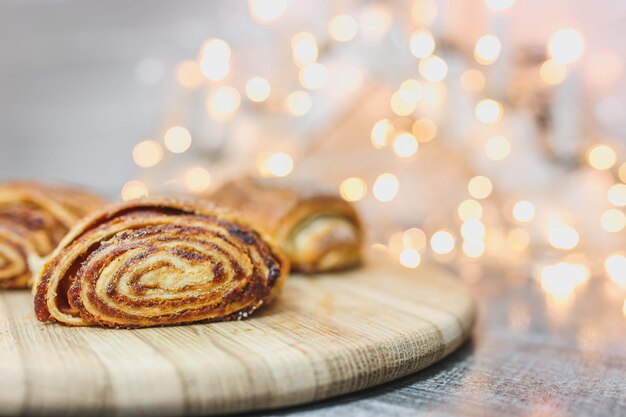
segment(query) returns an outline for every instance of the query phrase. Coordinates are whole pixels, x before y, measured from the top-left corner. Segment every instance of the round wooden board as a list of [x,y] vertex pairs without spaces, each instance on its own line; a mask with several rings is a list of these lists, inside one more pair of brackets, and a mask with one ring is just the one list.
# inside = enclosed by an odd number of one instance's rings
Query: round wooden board
[[36,321],[32,311],[32,298],[27,291],[0,292],[0,415],[207,415],[274,408],[311,402],[377,385],[417,371],[441,359],[458,347],[468,337],[476,311],[471,298],[462,284],[439,269],[425,266],[413,271],[388,265],[370,265],[352,272],[314,276],[291,276],[280,298],[272,305],[244,321],[134,330],[65,327],[57,324],[43,324]]

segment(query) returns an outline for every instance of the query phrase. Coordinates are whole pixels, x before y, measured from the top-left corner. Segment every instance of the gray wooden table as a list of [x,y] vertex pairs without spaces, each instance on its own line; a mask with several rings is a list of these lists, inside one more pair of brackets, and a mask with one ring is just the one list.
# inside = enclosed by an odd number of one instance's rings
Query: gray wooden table
[[472,286],[480,307],[480,315],[472,340],[447,359],[417,374],[374,389],[307,406],[259,414],[263,416],[471,416],[596,416],[600,417],[626,416],[626,317],[622,312],[625,293],[602,277],[595,277],[566,302],[557,302],[544,294],[535,280],[510,277],[500,271],[492,270]]

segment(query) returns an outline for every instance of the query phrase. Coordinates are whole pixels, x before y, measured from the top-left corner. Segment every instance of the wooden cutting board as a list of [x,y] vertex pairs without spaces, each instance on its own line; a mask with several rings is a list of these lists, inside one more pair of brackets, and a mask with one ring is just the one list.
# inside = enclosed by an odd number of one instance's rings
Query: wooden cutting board
[[284,292],[276,303],[244,321],[134,330],[65,327],[57,324],[43,324],[36,321],[32,311],[32,298],[27,291],[0,292],[0,415],[15,414],[40,415],[194,415],[217,414],[273,408],[310,402],[374,386],[415,372],[441,359],[458,347],[468,337],[476,312],[471,298],[461,283],[437,268],[424,266],[412,271],[389,265],[375,264],[347,273],[313,276],[292,275],[287,282]]

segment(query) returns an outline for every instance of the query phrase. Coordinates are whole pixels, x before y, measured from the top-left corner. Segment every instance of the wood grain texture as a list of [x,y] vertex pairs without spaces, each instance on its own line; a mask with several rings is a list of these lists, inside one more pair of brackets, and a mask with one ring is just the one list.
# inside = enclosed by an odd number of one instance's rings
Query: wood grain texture
[[0,297],[0,415],[26,414],[31,415],[205,415],[274,408],[311,402],[355,391],[393,380],[417,371],[448,355],[467,338],[474,320],[474,305],[464,286],[439,269],[425,266],[418,272],[377,264],[351,272],[313,277],[296,275],[289,278],[284,293],[273,305],[246,321],[134,330],[63,327],[57,324],[42,324],[33,319],[31,295],[23,291],[3,292]]

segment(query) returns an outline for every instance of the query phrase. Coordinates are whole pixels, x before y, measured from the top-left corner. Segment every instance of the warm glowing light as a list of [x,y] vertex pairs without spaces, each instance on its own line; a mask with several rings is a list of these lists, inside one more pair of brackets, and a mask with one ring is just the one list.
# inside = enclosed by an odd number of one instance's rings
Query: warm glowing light
[[618,175],[620,179],[623,183],[626,183],[626,162],[623,162],[620,166],[618,171]]
[[313,34],[306,32],[300,32],[293,36],[291,44],[293,60],[297,65],[302,66],[308,65],[314,63],[317,59],[319,51],[317,41]]
[[384,173],[379,176],[374,183],[373,188],[373,194],[376,199],[381,202],[388,202],[394,199],[398,193],[399,189],[399,182],[396,176],[392,174],[388,173]]
[[604,263],[604,266],[608,276],[611,280],[621,288],[626,289],[626,257],[622,254],[614,254],[607,257]]
[[484,65],[489,65],[496,61],[500,54],[502,46],[500,40],[496,36],[492,35],[483,35],[477,42],[474,49],[474,56],[477,62]]
[[263,23],[268,23],[274,21],[282,15],[286,9],[287,5],[287,0],[248,0],[248,5],[251,16],[257,21]]
[[286,109],[288,113],[294,116],[301,116],[307,113],[311,110],[312,106],[312,100],[310,96],[307,92],[300,90],[293,92],[287,96],[286,103]]
[[590,273],[589,269],[585,266],[581,264],[574,264],[566,262],[560,262],[554,265],[549,265],[544,267],[541,272],[541,277],[540,281],[542,289],[552,296],[560,300],[565,300],[571,296],[576,288],[588,280]]
[[478,258],[484,253],[485,249],[485,243],[480,240],[473,240],[469,241],[463,241],[462,249],[466,256],[473,258]]
[[149,192],[147,186],[143,182],[136,180],[131,180],[124,185],[121,192],[121,196],[124,201],[128,201],[149,196]]
[[500,11],[505,10],[509,8],[513,5],[514,1],[515,0],[485,0],[485,4],[491,9],[495,11]]
[[182,153],[189,149],[191,145],[192,139],[190,132],[186,128],[179,126],[175,126],[168,129],[165,134],[164,141],[167,149],[174,153]]
[[418,140],[422,142],[426,142],[430,141],[436,137],[437,131],[437,126],[434,121],[429,119],[423,118],[415,121],[412,127],[412,133]]
[[540,68],[540,77],[546,84],[551,85],[555,85],[560,83],[564,81],[568,74],[567,67],[563,64],[559,63],[552,59],[549,59],[542,64]]
[[194,193],[199,193],[207,190],[210,184],[210,176],[209,172],[205,169],[201,167],[195,167],[188,170],[185,176],[185,184],[188,190]]
[[347,42],[353,39],[356,35],[358,30],[358,26],[356,20],[352,17],[348,15],[338,15],[333,17],[330,21],[329,26],[329,33],[334,40],[341,42]]
[[566,64],[574,62],[581,58],[585,49],[585,43],[583,37],[576,29],[566,28],[555,32],[551,37],[548,44],[548,52],[552,59],[561,64]]
[[342,197],[347,201],[353,202],[358,201],[362,199],[366,196],[367,190],[367,186],[366,182],[362,179],[357,177],[346,178],[341,184],[340,187],[340,193]]
[[515,228],[510,231],[507,236],[507,243],[513,250],[518,251],[522,251],[526,249],[529,245],[530,241],[530,237],[527,231],[521,228]]
[[602,213],[600,220],[601,225],[604,230],[615,233],[621,231],[626,225],[626,216],[622,211],[618,209],[613,208],[607,210]]
[[607,193],[609,202],[614,205],[621,207],[626,205],[626,184],[615,184],[611,186]]
[[617,157],[616,153],[610,146],[606,145],[595,145],[591,147],[587,153],[587,158],[590,165],[594,168],[598,170],[606,170],[612,167],[616,163]]
[[137,144],[133,149],[132,155],[135,162],[138,166],[145,168],[152,167],[158,164],[161,160],[163,156],[163,151],[161,146],[158,142],[150,140],[146,140]]
[[224,41],[220,39],[208,39],[203,45],[201,49],[200,70],[203,75],[208,79],[212,81],[221,81],[228,75],[230,67],[229,60],[230,60],[231,52],[229,45]]
[[435,49],[435,41],[433,36],[431,32],[426,30],[419,29],[415,31],[411,34],[410,41],[410,50],[413,55],[418,58],[423,58],[427,57],[433,53]]
[[469,181],[468,186],[468,190],[471,196],[477,199],[483,199],[487,197],[491,194],[493,187],[491,181],[487,177],[481,176],[475,176]]
[[417,250],[411,248],[407,248],[401,252],[399,260],[401,265],[408,268],[416,268],[420,265],[421,261],[421,256]]
[[419,26],[426,27],[431,25],[434,21],[438,13],[437,9],[437,5],[435,0],[414,0],[411,10],[412,17],[415,23]]
[[525,223],[526,222],[530,222],[535,216],[536,211],[534,205],[529,201],[524,200],[520,200],[514,204],[512,212],[514,217],[517,221]]
[[461,87],[466,90],[470,92],[478,92],[482,91],[485,85],[486,81],[484,75],[478,70],[474,69],[470,69],[463,72],[460,78]]
[[423,96],[424,89],[422,85],[418,80],[412,79],[406,79],[401,85],[399,90],[407,92],[415,96],[411,99],[416,102]]
[[548,240],[551,246],[557,249],[566,250],[572,249],[578,245],[580,238],[578,232],[573,228],[569,226],[565,225],[554,225],[549,228],[548,233]]
[[235,111],[240,107],[241,99],[239,92],[235,88],[228,86],[223,86],[216,90],[209,98],[207,105],[210,115],[216,120],[221,121],[225,121],[230,119]]
[[402,238],[403,246],[407,248],[412,248],[417,250],[421,250],[426,247],[427,239],[426,235],[424,231],[418,228],[410,228],[404,232]]
[[246,94],[251,101],[258,102],[262,102],[266,100],[269,96],[271,91],[271,87],[268,81],[261,77],[254,77],[249,79],[245,86]]
[[380,149],[388,145],[388,143],[390,136],[394,131],[394,127],[388,119],[382,119],[375,123],[372,128],[370,136],[372,144],[375,148]]
[[408,133],[400,133],[395,139],[393,144],[393,148],[396,155],[402,158],[409,158],[414,156],[418,149],[418,143],[416,139],[412,134]]
[[448,71],[448,67],[445,61],[436,55],[432,55],[427,57],[420,60],[419,67],[419,71],[422,76],[427,80],[431,82],[438,82],[443,80],[447,75]]
[[216,38],[206,39],[201,48],[201,57],[205,57],[213,61],[229,62],[231,55],[231,50],[228,44],[224,40]]
[[390,8],[383,4],[375,3],[370,3],[365,6],[359,17],[359,25],[362,29],[362,32],[365,39],[372,40],[379,39],[389,31],[393,22],[393,16]]
[[466,220],[461,226],[461,235],[464,240],[471,240],[471,241],[484,239],[486,231],[484,224],[479,220]]
[[192,89],[196,88],[200,86],[204,83],[205,79],[200,69],[199,65],[196,61],[192,60],[186,60],[179,63],[176,67],[175,74],[176,72],[176,78],[180,85],[188,89]]
[[464,221],[473,220],[478,220],[482,217],[483,213],[483,209],[481,204],[477,201],[472,199],[467,199],[462,202],[459,206],[457,212],[460,219]]
[[430,244],[432,249],[435,253],[443,255],[449,253],[453,251],[455,246],[455,239],[451,232],[445,230],[441,230],[434,233],[431,237]]
[[495,136],[490,138],[485,145],[485,151],[488,157],[494,160],[503,160],[510,154],[511,148],[510,142],[505,138],[501,136]]
[[483,99],[477,103],[475,110],[475,114],[479,121],[489,124],[494,123],[501,119],[503,114],[503,109],[502,105],[498,102],[494,100],[488,99]]
[[415,110],[417,101],[414,94],[408,91],[404,90],[398,90],[392,94],[390,101],[391,108],[394,113],[400,116],[407,116],[411,114]]
[[299,78],[300,82],[305,88],[310,89],[318,89],[324,86],[328,80],[328,72],[327,68],[323,65],[318,63],[313,63],[302,68],[299,73]]
[[262,154],[257,161],[257,167],[261,175],[265,177],[284,177],[290,174],[294,165],[293,160],[289,154],[281,152],[270,154]]

